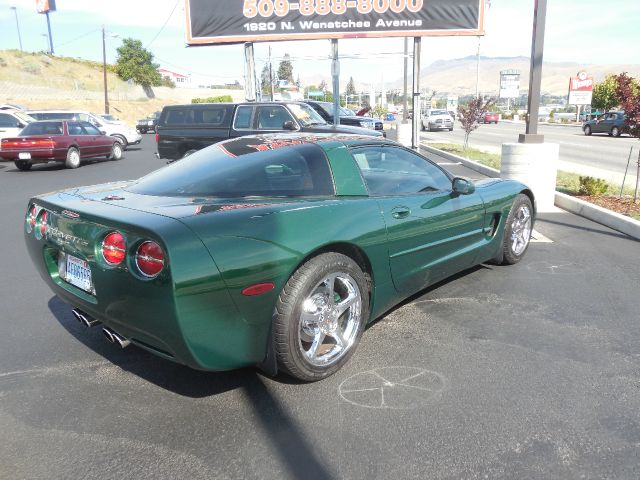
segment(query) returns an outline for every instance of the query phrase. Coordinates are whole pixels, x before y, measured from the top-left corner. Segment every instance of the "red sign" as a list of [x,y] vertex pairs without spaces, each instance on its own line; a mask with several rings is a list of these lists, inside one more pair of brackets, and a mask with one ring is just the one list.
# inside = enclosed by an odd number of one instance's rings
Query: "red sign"
[[570,77],[569,94],[569,99],[568,103],[571,105],[590,105],[592,100],[593,88],[593,78],[585,72],[579,72],[576,77]]
[[42,13],[47,13],[51,11],[56,11],[56,9],[55,0],[36,0],[36,3],[37,13],[44,14]]

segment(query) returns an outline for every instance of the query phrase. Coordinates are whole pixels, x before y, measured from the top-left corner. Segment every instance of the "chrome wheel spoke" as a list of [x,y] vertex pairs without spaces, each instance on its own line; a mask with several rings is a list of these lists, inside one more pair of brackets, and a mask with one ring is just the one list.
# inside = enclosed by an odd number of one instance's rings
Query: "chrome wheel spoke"
[[359,300],[359,296],[355,292],[350,290],[347,298],[339,302],[336,306],[339,317],[347,310]]
[[311,359],[315,359],[317,357],[318,349],[323,343],[326,336],[321,330],[317,330],[311,346],[307,352],[307,356]]

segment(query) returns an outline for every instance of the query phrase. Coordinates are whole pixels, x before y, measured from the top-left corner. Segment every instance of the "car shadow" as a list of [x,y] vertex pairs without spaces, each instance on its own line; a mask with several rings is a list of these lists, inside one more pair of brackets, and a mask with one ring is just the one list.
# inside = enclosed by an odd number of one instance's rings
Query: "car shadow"
[[76,320],[71,312],[72,308],[54,295],[48,302],[49,309],[63,328],[67,330],[73,337],[105,359],[120,368],[164,389],[180,395],[195,398],[200,398],[218,394],[245,386],[249,383],[254,382],[258,374],[258,370],[249,368],[228,372],[207,372],[195,370],[154,355],[140,348],[133,346],[121,350],[117,345],[109,343],[102,333],[102,328],[100,324],[91,328],[84,327]]
[[208,372],[198,371],[163,359],[141,349],[132,347],[122,350],[106,341],[99,326],[88,329],[80,325],[71,314],[71,307],[60,300],[57,296],[53,296],[48,303],[49,308],[57,320],[69,333],[86,346],[120,368],[164,389],[182,396],[193,398],[201,398],[219,394],[232,390],[241,389],[255,412],[255,417],[275,447],[281,460],[289,471],[292,478],[323,479],[335,478],[335,474],[316,454],[304,431],[273,394],[263,374],[253,367],[226,372]]

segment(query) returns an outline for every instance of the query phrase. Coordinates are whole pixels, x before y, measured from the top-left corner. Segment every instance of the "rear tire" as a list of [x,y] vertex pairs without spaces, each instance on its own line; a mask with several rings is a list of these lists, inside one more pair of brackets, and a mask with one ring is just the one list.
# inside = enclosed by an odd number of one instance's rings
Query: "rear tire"
[[192,149],[187,151],[186,151],[181,158],[185,158],[191,155],[196,152],[198,151],[194,149]]
[[68,150],[65,162],[65,167],[70,169],[74,169],[80,167],[81,160],[79,150],[74,147],[72,147]]
[[116,139],[122,146],[123,150],[125,150],[128,148],[128,144],[127,140],[124,136],[120,135],[112,135],[112,137]]
[[525,254],[530,242],[531,235],[533,228],[533,210],[531,201],[527,195],[523,194],[519,194],[515,199],[508,215],[504,229],[503,250],[503,264],[511,265],[519,262]]
[[611,136],[616,137],[620,137],[621,133],[621,130],[617,127],[613,127],[611,131]]
[[587,136],[591,136],[592,134],[592,130],[590,126],[588,125],[586,125],[583,129],[585,135]]
[[317,381],[332,375],[346,363],[356,348],[369,317],[369,287],[366,276],[351,258],[338,253],[331,252],[314,257],[301,266],[289,279],[279,295],[273,317],[273,346],[279,369],[301,381]]
[[27,171],[31,169],[32,165],[32,163],[26,160],[16,160],[14,163],[17,168],[22,171]]

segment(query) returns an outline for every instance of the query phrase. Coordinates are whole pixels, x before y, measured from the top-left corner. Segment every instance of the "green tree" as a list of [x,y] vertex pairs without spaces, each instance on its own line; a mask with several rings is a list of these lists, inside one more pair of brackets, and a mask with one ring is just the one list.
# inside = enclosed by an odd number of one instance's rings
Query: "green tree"
[[608,111],[620,105],[620,99],[617,93],[617,81],[615,75],[610,75],[606,77],[604,81],[595,84],[593,88],[593,96],[591,105],[593,109],[604,111]]
[[350,79],[346,87],[346,94],[350,96],[354,95],[358,94],[357,93],[354,82],[353,77],[350,77]]
[[119,77],[125,81],[132,80],[137,84],[142,86],[148,97],[152,98],[155,96],[150,86],[160,86],[163,82],[162,76],[158,72],[159,65],[153,62],[153,54],[144,48],[141,41],[130,38],[124,38],[121,46],[117,49],[116,72]]
[[289,54],[285,54],[282,61],[280,62],[277,73],[279,80],[287,80],[290,84],[294,84],[293,67]]

